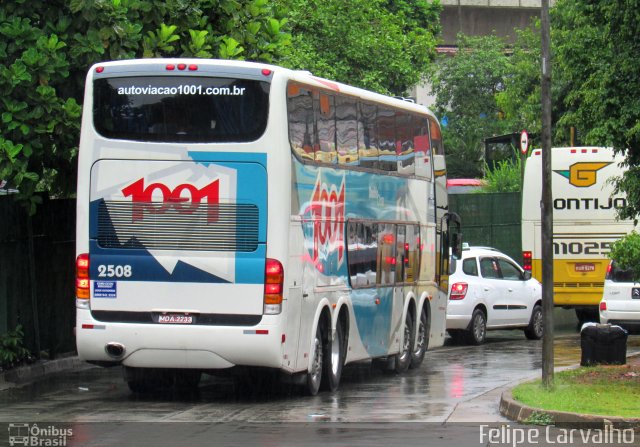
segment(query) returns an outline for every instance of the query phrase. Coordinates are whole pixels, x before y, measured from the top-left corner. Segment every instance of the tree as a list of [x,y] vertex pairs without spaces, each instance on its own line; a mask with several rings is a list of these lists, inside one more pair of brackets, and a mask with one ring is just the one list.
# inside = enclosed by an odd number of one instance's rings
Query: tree
[[[557,31],[556,57],[559,70],[563,78],[572,88],[566,97],[567,112],[559,122],[565,125],[575,125],[587,144],[612,146],[616,152],[624,153],[627,170],[616,182],[616,191],[626,193],[627,207],[619,211],[619,217],[636,219],[640,213],[640,97],[638,93],[640,89],[640,58],[640,39],[640,0],[615,1],[611,0],[559,0],[556,5],[554,18]],[[610,256],[625,267],[640,265],[640,252],[637,234],[631,234],[615,244]],[[634,269],[635,278],[640,280],[640,272]]]
[[270,62],[276,60],[290,42],[290,35],[283,31],[286,20],[276,14],[267,0],[238,1],[234,0],[71,0],[15,0],[0,4],[0,56],[5,62],[0,68],[0,88],[3,93],[0,112],[0,180],[7,180],[8,186],[19,190],[19,196],[32,214],[39,199],[35,190],[46,190],[55,195],[70,195],[75,190],[76,160],[84,80],[87,68],[97,61],[142,57],[176,56],[215,57],[230,59],[247,59]]
[[289,25],[292,33],[291,51],[281,62],[291,68],[308,70],[317,75],[386,94],[403,95],[420,81],[435,57],[436,37],[440,30],[439,19],[440,7],[438,2],[395,0],[278,0],[279,7],[288,10]]
[[640,212],[640,97],[638,93],[640,89],[640,58],[640,41],[637,37],[640,33],[640,0],[616,1],[608,0],[596,1],[560,0],[556,5],[554,18],[557,31],[556,58],[563,80],[573,86],[565,100],[568,110],[559,122],[565,125],[575,125],[587,144],[612,146],[615,150],[626,154],[625,163],[629,168],[617,184],[618,189],[626,193],[628,205],[620,214],[620,218],[635,218]]
[[447,166],[450,177],[481,177],[484,142],[484,138],[513,131],[511,121],[502,119],[503,115],[497,102],[497,95],[504,90],[506,77],[509,72],[509,62],[505,43],[495,35],[475,37],[460,34],[457,41],[458,51],[454,56],[442,56],[437,67],[430,78],[436,98],[436,113],[441,117],[447,116],[447,124],[443,129],[443,138],[448,157]]

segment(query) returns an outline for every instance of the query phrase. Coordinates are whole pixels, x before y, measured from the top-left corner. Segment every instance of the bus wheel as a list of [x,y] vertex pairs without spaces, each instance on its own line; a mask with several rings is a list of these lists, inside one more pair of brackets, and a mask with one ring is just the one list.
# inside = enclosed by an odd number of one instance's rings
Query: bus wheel
[[416,343],[412,352],[411,359],[410,368],[418,368],[423,361],[428,347],[430,328],[430,322],[425,308],[422,309],[418,323]]
[[165,390],[172,387],[174,382],[172,377],[165,371],[151,368],[138,368],[123,366],[123,372],[124,378],[128,385],[130,390],[135,393],[149,393],[158,390]]
[[484,313],[481,309],[475,309],[472,315],[471,321],[468,329],[466,333],[467,342],[474,345],[479,345],[485,342],[486,336],[486,317]]
[[322,381],[322,387],[332,392],[338,389],[340,381],[345,358],[345,350],[346,346],[345,331],[342,321],[337,323],[335,336],[332,341],[326,343],[324,355],[324,377]]
[[396,373],[403,373],[409,368],[411,361],[413,340],[414,338],[414,325],[412,316],[410,312],[407,312],[405,319],[403,339],[403,345],[401,346],[401,350],[395,357],[395,369]]
[[321,326],[322,322],[318,322],[318,325],[314,339],[312,349],[311,367],[307,374],[307,392],[314,397],[318,392],[320,388],[322,378],[324,354],[323,341]]
[[542,309],[540,305],[534,306],[529,324],[524,331],[526,338],[530,340],[538,340],[542,338],[544,329],[543,324],[543,320]]

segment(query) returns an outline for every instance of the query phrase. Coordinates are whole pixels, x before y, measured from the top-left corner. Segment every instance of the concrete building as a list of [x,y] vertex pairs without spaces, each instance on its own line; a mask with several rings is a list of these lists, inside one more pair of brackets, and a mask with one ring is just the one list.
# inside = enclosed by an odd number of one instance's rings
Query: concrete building
[[[515,29],[528,27],[534,18],[540,16],[541,0],[440,0],[443,7],[441,16],[442,34],[438,51],[442,53],[456,52],[456,36],[461,32],[468,35],[487,35],[494,33],[509,42],[513,42],[515,38]],[[426,83],[416,87],[412,93],[417,103],[432,107],[434,99],[430,94],[430,88]],[[549,0],[552,5],[554,0]]]

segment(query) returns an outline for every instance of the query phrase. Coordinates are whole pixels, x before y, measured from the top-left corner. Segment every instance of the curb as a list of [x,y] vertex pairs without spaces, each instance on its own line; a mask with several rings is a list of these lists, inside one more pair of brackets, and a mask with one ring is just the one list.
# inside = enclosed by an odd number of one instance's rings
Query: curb
[[[546,410],[538,408],[530,407],[515,400],[512,395],[511,389],[502,392],[499,408],[500,414],[509,420],[522,423],[527,423],[526,420],[535,413],[548,415],[553,420],[553,424],[557,427],[566,427],[568,428],[578,426],[582,428],[596,428],[603,429],[606,427],[612,427],[618,429],[640,429],[640,418],[626,418],[615,416],[606,416],[585,414],[552,410]],[[632,357],[640,354],[633,354]],[[571,369],[571,367],[564,369]]]
[[627,418],[612,416],[591,415],[576,413],[551,410],[544,410],[527,406],[514,400],[510,390],[508,390],[502,393],[499,410],[502,415],[508,419],[516,422],[525,423],[528,418],[533,414],[545,414],[551,417],[556,427],[574,427],[579,425],[582,428],[596,428],[603,429],[608,426],[618,429],[640,428],[640,418]]
[[70,356],[52,360],[39,361],[31,365],[24,366],[9,370],[4,372],[0,372],[0,391],[14,387],[19,384],[34,380],[50,374],[72,369],[77,369],[86,365],[85,361],[81,361],[77,356]]

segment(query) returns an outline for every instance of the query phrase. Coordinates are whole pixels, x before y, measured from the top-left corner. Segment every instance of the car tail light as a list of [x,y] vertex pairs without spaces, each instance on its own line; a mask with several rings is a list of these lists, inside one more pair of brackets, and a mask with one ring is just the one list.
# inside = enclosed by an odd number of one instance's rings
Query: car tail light
[[607,266],[606,272],[605,279],[611,279],[612,265],[612,263],[609,263]]
[[599,305],[599,310],[601,311],[605,311],[607,310],[607,306],[606,301],[601,301]]
[[284,272],[282,264],[278,260],[267,258],[265,266],[264,302],[264,314],[270,314],[272,315],[281,313],[283,297],[283,286]]
[[523,266],[524,270],[529,271],[533,270],[532,269],[532,252],[530,251],[523,251]]
[[90,299],[90,290],[89,267],[89,254],[84,253],[79,255],[76,260],[76,297],[79,299]]
[[461,283],[455,283],[451,286],[451,290],[449,298],[451,300],[461,300],[465,298],[468,289],[468,285],[469,284],[460,282]]

